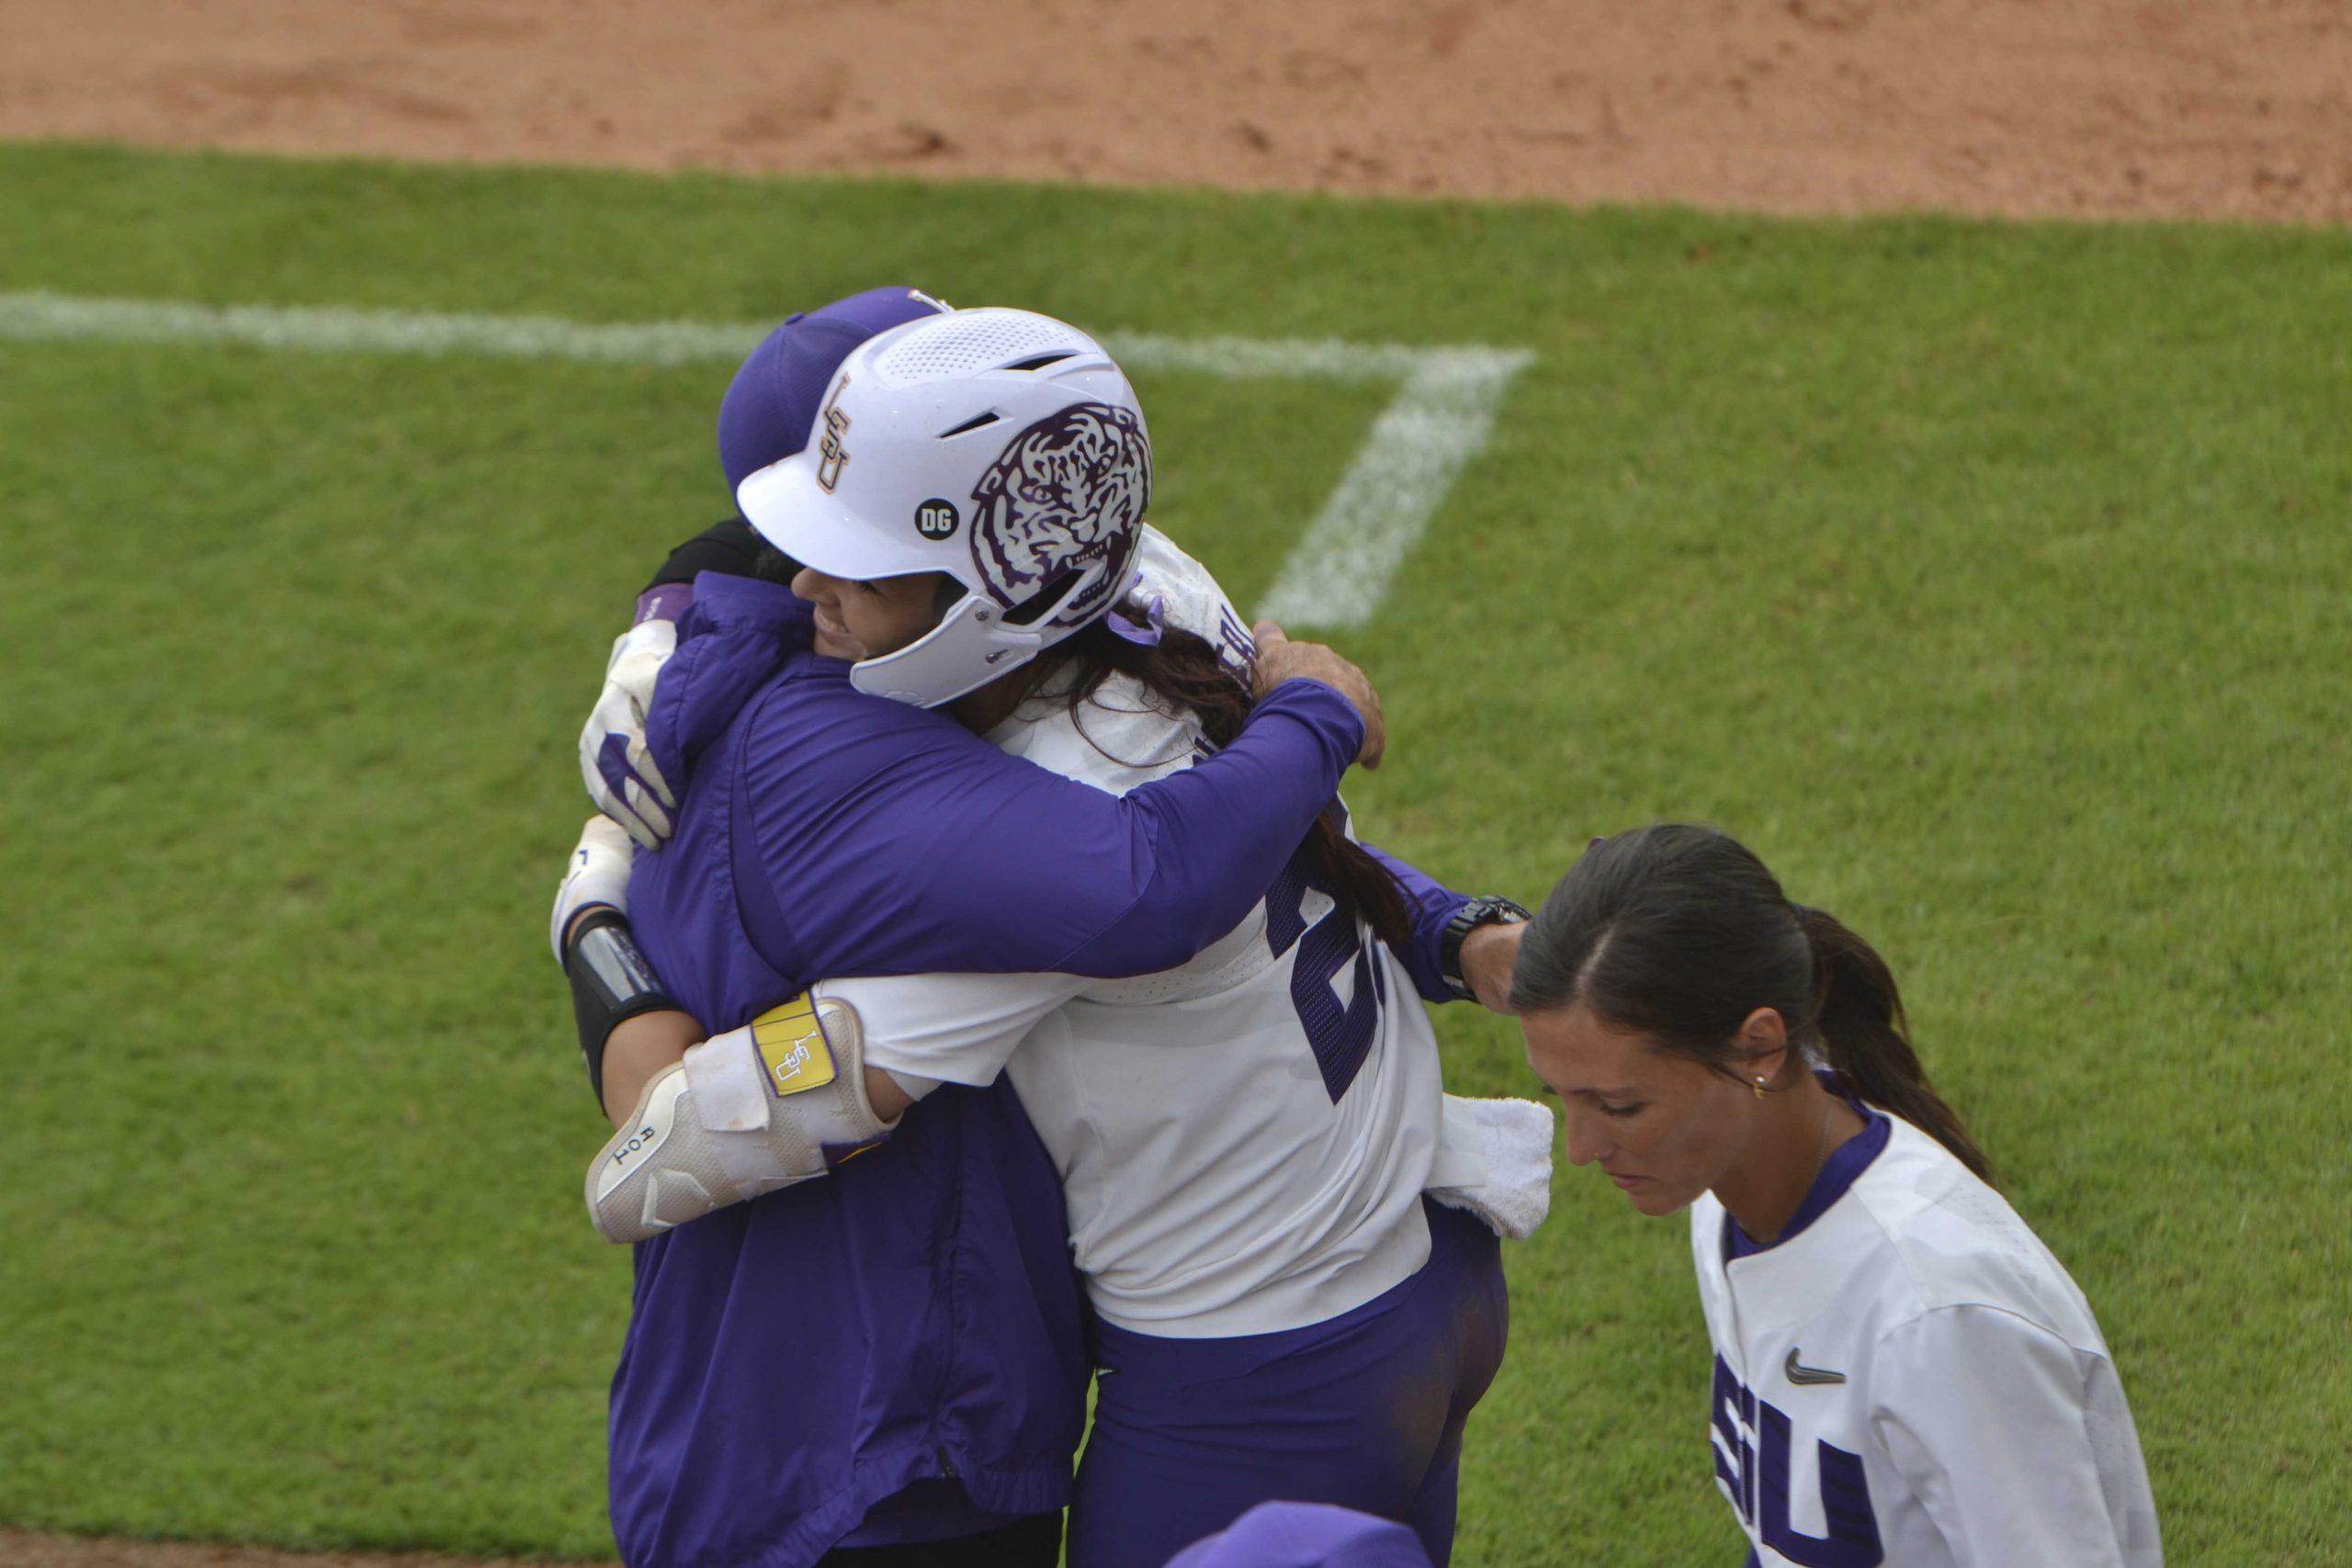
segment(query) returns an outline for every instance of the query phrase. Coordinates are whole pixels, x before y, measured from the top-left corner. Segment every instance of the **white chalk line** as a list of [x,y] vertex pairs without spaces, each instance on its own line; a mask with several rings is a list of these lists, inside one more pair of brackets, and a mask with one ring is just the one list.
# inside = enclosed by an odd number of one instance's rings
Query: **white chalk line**
[[[1400,388],[1293,549],[1261,612],[1302,627],[1342,628],[1361,625],[1376,613],[1398,570],[1464,468],[1484,449],[1510,382],[1534,357],[1529,351],[1471,345],[1426,348],[1393,344],[1106,333],[1104,344],[1129,369],[1246,378],[1282,377],[1397,381]],[[289,351],[507,357],[658,366],[739,359],[773,326],[677,321],[598,325],[544,316],[436,313],[322,307],[220,305],[82,297],[31,291],[0,294],[0,340],[242,345]]]
[[1531,352],[1487,350],[1427,350],[1389,406],[1375,420],[1357,455],[1291,553],[1259,612],[1288,626],[1341,628],[1362,626],[1376,613],[1399,570],[1459,475],[1487,444],[1498,412],[1513,378],[1533,357]]

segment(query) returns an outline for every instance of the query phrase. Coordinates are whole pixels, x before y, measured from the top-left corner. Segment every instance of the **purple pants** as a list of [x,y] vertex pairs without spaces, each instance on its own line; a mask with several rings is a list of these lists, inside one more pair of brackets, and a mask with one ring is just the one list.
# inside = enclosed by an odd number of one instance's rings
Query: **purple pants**
[[1430,1259],[1418,1274],[1352,1311],[1308,1328],[1215,1339],[1164,1339],[1098,1324],[1096,1406],[1069,1515],[1069,1568],[1159,1568],[1190,1543],[1221,1530],[1255,1505],[1279,1499],[1340,1505],[1409,1525],[1440,1568],[1448,1562],[1454,1527],[1458,1462],[1465,1419],[1499,1369],[1508,1330],[1508,1297],[1496,1237],[1475,1218],[1425,1201],[1432,1244]]

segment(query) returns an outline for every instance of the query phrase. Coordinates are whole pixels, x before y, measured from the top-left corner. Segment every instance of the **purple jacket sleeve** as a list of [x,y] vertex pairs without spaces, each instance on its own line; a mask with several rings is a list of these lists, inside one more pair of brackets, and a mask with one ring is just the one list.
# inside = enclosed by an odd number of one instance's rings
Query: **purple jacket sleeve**
[[1282,684],[1257,706],[1242,734],[1227,749],[1199,765],[1142,786],[1124,797],[1141,816],[1140,829],[1151,840],[1150,874],[1128,908],[1049,968],[1081,975],[1115,976],[1151,973],[1186,962],[1232,930],[1264,896],[1326,805],[1363,742],[1362,717],[1335,690],[1317,682],[1298,679]]
[[1458,999],[1442,976],[1441,948],[1445,927],[1471,896],[1447,888],[1411,865],[1367,843],[1363,847],[1392,874],[1403,894],[1414,933],[1409,949],[1396,953],[1414,980],[1417,990],[1424,999],[1437,1004]]
[[1269,694],[1233,743],[1199,765],[1117,796],[1009,756],[934,715],[872,700],[825,723],[815,707],[778,703],[747,765],[749,827],[765,875],[738,881],[754,939],[771,965],[789,974],[840,976],[942,972],[1061,971],[1102,977],[1150,973],[1185,962],[1239,923],[1277,877],[1362,745],[1362,720],[1340,694],[1318,682],[1296,680]]

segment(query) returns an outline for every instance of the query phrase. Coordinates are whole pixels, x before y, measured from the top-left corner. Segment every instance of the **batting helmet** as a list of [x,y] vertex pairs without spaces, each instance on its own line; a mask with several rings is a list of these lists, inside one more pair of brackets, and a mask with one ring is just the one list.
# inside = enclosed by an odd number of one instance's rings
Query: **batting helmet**
[[978,309],[926,317],[884,331],[852,350],[832,377],[798,450],[743,478],[736,495],[744,517],[786,554],[835,578],[862,581],[927,572],[945,573],[964,590],[933,630],[905,649],[854,665],[851,680],[860,689],[927,707],[951,700],[1020,665],[1102,616],[1130,585],[1150,491],[1150,446],[1140,408],[1125,376],[1093,338],[1054,318],[1013,309]]

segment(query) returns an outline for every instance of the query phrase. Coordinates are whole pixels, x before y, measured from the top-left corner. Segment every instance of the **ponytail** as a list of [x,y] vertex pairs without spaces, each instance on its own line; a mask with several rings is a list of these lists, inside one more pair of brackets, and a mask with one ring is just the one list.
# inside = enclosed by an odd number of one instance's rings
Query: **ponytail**
[[1959,1116],[1934,1090],[1905,1032],[1907,1026],[1897,984],[1883,958],[1861,938],[1825,911],[1792,905],[1813,957],[1815,1024],[1828,1063],[1860,1100],[1882,1106],[1932,1136],[1981,1179],[1992,1180],[1991,1163],[1971,1138]]

